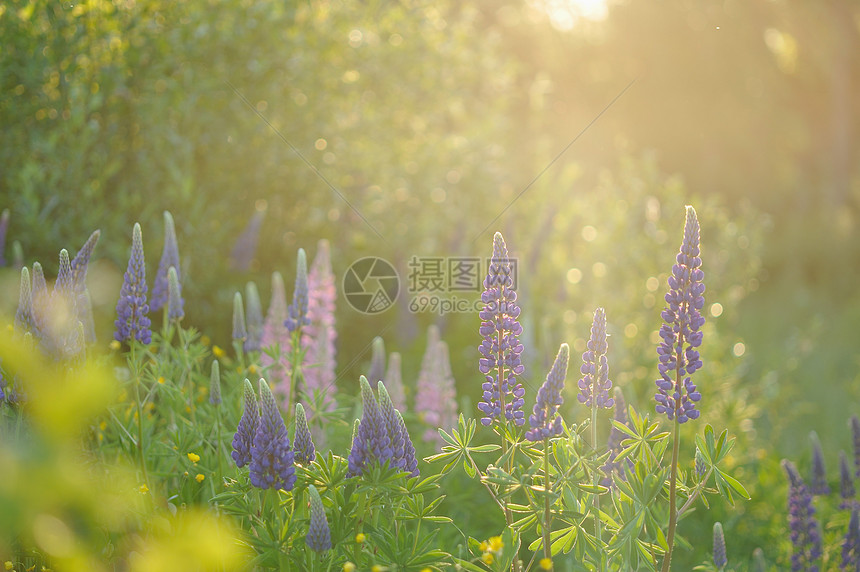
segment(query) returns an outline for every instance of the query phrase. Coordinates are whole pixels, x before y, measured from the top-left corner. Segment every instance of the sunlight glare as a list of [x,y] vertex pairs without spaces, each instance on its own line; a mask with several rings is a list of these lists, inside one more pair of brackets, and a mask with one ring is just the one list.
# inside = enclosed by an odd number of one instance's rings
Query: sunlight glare
[[594,22],[601,21],[607,18],[608,14],[607,0],[531,0],[532,5],[546,13],[553,27],[561,31],[568,31],[572,29],[582,20],[586,20]]

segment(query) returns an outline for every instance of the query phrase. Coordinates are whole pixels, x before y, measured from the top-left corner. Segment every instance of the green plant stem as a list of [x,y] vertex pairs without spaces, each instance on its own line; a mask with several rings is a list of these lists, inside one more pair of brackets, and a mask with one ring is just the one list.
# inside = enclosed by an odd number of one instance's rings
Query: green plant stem
[[668,550],[664,558],[661,572],[669,572],[670,568],[673,549],[675,530],[677,522],[676,499],[676,487],[679,450],[680,424],[676,417],[674,422],[673,441],[673,452],[671,468],[669,502],[670,506],[669,525],[667,537]]
[[[602,537],[602,526],[600,520],[600,502],[599,495],[596,491],[594,494],[594,506],[595,510],[594,519],[594,527],[599,553],[598,569],[602,571],[604,568],[604,557]],[[593,456],[595,466],[593,472],[593,484],[596,490],[599,484],[599,477],[598,470],[596,466],[597,452],[597,410],[596,395],[592,395],[592,404],[591,427],[592,438]]]
[[132,339],[130,349],[130,362],[133,368],[135,397],[137,418],[137,444],[138,458],[143,479],[145,485],[149,490],[149,483],[144,454],[143,449],[143,410],[140,395],[141,376],[135,354],[136,342]]
[[550,544],[551,524],[552,517],[551,514],[551,504],[550,495],[551,489],[549,467],[549,437],[544,437],[544,489],[545,495],[544,518],[543,534],[544,554],[545,558],[552,559]]

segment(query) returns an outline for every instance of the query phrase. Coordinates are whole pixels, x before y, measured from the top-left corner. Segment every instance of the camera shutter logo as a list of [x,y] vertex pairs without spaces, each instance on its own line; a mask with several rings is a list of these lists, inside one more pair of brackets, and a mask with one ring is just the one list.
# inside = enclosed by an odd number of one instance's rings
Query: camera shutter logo
[[383,312],[393,305],[398,296],[400,288],[400,279],[394,267],[386,260],[375,257],[365,257],[354,262],[346,271],[343,278],[343,292],[348,303],[357,311],[367,314],[375,314]]

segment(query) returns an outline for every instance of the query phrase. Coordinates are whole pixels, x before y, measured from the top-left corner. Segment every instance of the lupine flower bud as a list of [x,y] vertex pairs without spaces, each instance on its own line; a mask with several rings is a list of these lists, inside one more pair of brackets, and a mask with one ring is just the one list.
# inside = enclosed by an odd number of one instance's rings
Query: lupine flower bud
[[144,344],[149,344],[151,340],[150,320],[147,316],[149,309],[146,296],[147,290],[145,275],[145,267],[144,252],[140,225],[135,222],[131,253],[117,305],[117,314],[115,339],[120,342],[136,340]]
[[306,538],[306,543],[311,550],[318,552],[324,552],[332,548],[330,531],[321,497],[314,485],[309,485],[308,490],[310,498],[310,518],[309,529]]
[[285,424],[272,394],[265,380],[261,378],[259,382],[261,403],[260,412],[260,423],[257,429],[251,449],[251,460],[249,468],[250,480],[254,486],[263,489],[275,489],[292,490],[296,480],[294,461],[294,456]]
[[248,224],[236,241],[231,256],[231,264],[234,269],[241,271],[246,271],[250,269],[251,263],[255,257],[260,230],[265,215],[265,211],[255,211]]
[[376,336],[372,342],[372,354],[370,366],[368,373],[368,382],[375,383],[383,379],[385,371],[385,351],[384,340],[380,337]]
[[[169,280],[168,273],[170,267],[174,267],[177,274],[177,284],[180,284],[180,264],[177,240],[175,230],[174,219],[169,211],[164,211],[164,244],[162,254],[153,287],[151,305],[152,310],[160,310],[169,300]],[[181,288],[179,294],[181,298]]]
[[698,350],[702,340],[701,327],[705,321],[700,312],[704,305],[704,274],[700,267],[702,262],[699,256],[699,225],[695,210],[687,205],[684,238],[669,280],[669,291],[665,297],[667,305],[662,314],[665,323],[661,326],[660,333],[662,340],[657,350],[659,361],[658,369],[661,377],[656,383],[659,392],[655,395],[657,413],[665,413],[671,422],[675,418],[679,424],[698,417],[700,413],[694,406],[702,397],[691,381],[691,375],[702,366]]
[[212,362],[211,368],[210,381],[209,401],[211,405],[218,406],[222,403],[221,390],[221,385],[220,366],[217,359]]
[[705,475],[707,471],[707,465],[705,461],[704,457],[701,452],[697,446],[695,456],[695,470],[697,477],[701,480]]
[[395,409],[399,425],[400,431],[404,437],[403,455],[399,466],[404,470],[410,473],[410,477],[418,477],[420,474],[417,468],[417,459],[415,455],[415,449],[402,416],[400,412]]
[[522,330],[518,320],[520,309],[516,303],[517,295],[513,285],[513,266],[509,257],[507,248],[501,233],[497,232],[494,236],[493,256],[489,264],[488,274],[484,281],[484,291],[482,295],[483,308],[479,315],[482,321],[480,332],[484,339],[478,349],[482,356],[479,361],[479,368],[485,379],[483,386],[483,401],[478,404],[478,408],[484,415],[480,422],[486,426],[498,420],[504,423],[512,421],[520,427],[525,421],[523,407],[525,390],[515,377],[522,374],[524,370],[520,357],[523,347],[519,340]]
[[532,414],[529,418],[530,430],[526,432],[525,436],[527,440],[535,442],[560,435],[563,431],[562,419],[558,412],[563,402],[562,393],[567,372],[569,359],[569,345],[562,343],[545,381],[539,390]]
[[184,301],[181,296],[181,289],[177,271],[175,267],[171,266],[168,270],[167,274],[168,282],[168,320],[173,321],[180,321],[184,316]]
[[32,303],[32,311],[34,326],[32,331],[35,339],[40,339],[48,333],[48,321],[50,296],[49,295],[43,269],[39,262],[34,262],[32,270],[32,287],[31,291]]
[[820,558],[822,554],[821,545],[821,537],[813,503],[812,494],[802,479],[793,463],[783,459],[782,465],[788,476],[789,482],[789,496],[788,505],[790,536],[793,546],[793,553],[791,559],[791,568],[792,572],[806,571],[811,572],[818,572]]
[[758,546],[753,552],[753,572],[767,572],[767,563],[765,559],[763,550]]
[[855,505],[852,509],[847,531],[844,538],[842,549],[842,558],[840,570],[854,572],[860,568],[860,517],[858,514],[859,507]]
[[855,503],[854,499],[856,491],[852,474],[844,451],[840,451],[840,496],[842,500],[839,506],[840,509],[844,509],[851,508]]
[[251,454],[251,450],[255,435],[260,424],[260,409],[256,394],[249,380],[245,378],[244,387],[244,411],[239,423],[232,442],[233,451],[231,455],[238,468],[240,468],[250,463],[252,459]]
[[727,560],[725,539],[721,523],[720,522],[716,522],[713,527],[713,561],[716,567],[721,571],[727,564]]
[[73,278],[75,292],[82,293],[86,288],[86,279],[88,266],[91,256],[100,237],[100,230],[94,230],[71,262],[71,267]]
[[396,409],[400,411],[405,411],[405,397],[402,379],[401,364],[401,355],[397,352],[392,352],[389,356],[388,366],[384,378],[387,387],[393,403]]
[[262,306],[258,290],[256,285],[253,281],[249,281],[246,285],[246,294],[245,298],[246,308],[246,312],[247,338],[244,344],[244,351],[248,352],[260,350],[263,330],[263,325]]
[[826,480],[826,473],[821,445],[816,433],[814,431],[810,433],[810,438],[812,445],[813,452],[811,473],[810,486],[810,492],[814,495],[826,495],[830,493],[830,488]]
[[293,300],[288,309],[288,317],[285,323],[288,330],[292,332],[308,324],[309,321],[307,317],[309,296],[307,266],[306,255],[304,249],[298,249],[297,264],[297,270]]
[[21,269],[21,275],[19,295],[19,300],[15,317],[15,329],[21,334],[32,331],[35,327],[33,313],[33,308],[31,286],[29,271],[26,266]]
[[379,405],[366,378],[361,375],[360,382],[363,410],[360,424],[353,440],[353,444],[348,460],[348,476],[362,475],[375,461],[381,464],[392,460],[392,448],[385,421],[380,410]]
[[302,465],[307,465],[315,459],[315,448],[309,428],[304,408],[301,403],[296,403],[295,410],[295,435],[294,442],[295,462]]
[[608,347],[606,329],[606,316],[603,308],[597,308],[594,313],[590,339],[587,343],[587,350],[582,354],[583,364],[580,370],[583,376],[578,383],[579,390],[578,400],[588,407],[607,408],[611,407],[614,403],[613,399],[609,397],[609,390],[613,384],[609,381],[607,353]]
[[233,341],[243,344],[247,338],[247,333],[242,296],[240,292],[235,292],[233,302],[232,335]]

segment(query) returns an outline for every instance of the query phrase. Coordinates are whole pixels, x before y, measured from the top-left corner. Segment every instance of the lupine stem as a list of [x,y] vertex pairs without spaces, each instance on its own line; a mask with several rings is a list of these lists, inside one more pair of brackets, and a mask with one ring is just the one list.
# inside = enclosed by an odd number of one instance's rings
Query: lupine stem
[[664,558],[662,568],[662,572],[669,572],[670,568],[674,540],[675,530],[677,522],[676,499],[676,491],[677,471],[679,451],[680,424],[676,416],[674,423],[673,440],[673,452],[671,468],[669,504],[670,504],[670,517],[667,538],[668,550]]
[[133,368],[135,397],[137,418],[137,447],[139,462],[144,483],[149,489],[149,484],[144,455],[143,450],[143,431],[142,424],[143,410],[140,395],[140,388],[141,378],[138,364],[135,358],[135,351],[136,341],[131,339],[130,352],[130,362]]
[[551,505],[550,494],[551,490],[549,468],[549,437],[544,437],[544,487],[545,497],[543,537],[544,551],[545,558],[551,559],[550,535],[551,531]]
[[[604,568],[603,563],[604,557],[602,549],[602,528],[600,520],[600,502],[599,495],[595,490],[594,495],[594,507],[595,511],[594,518],[594,527],[598,548],[600,552],[598,565],[598,569],[602,571]],[[596,468],[597,448],[597,410],[598,408],[596,394],[592,399],[592,412],[591,421],[592,445],[594,450],[593,457],[595,461],[595,469],[593,475],[593,482],[595,489],[599,486],[599,475]]]

